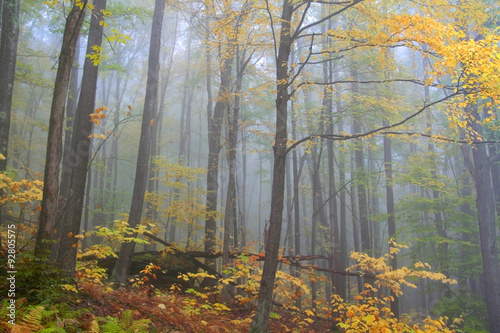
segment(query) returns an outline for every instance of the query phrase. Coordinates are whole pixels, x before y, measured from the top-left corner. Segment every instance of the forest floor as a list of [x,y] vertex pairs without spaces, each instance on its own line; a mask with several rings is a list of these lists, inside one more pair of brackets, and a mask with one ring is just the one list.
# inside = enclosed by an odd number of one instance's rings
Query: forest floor
[[[196,293],[196,295],[182,291],[161,291],[157,289],[143,288],[110,290],[103,287],[97,288],[89,286],[81,290],[83,296],[77,307],[92,309],[93,315],[102,318],[110,317],[119,318],[124,311],[131,310],[135,320],[146,319],[151,321],[147,332],[208,332],[248,332],[254,311],[254,305],[250,303],[240,304],[235,302],[225,305],[218,302],[215,295]],[[297,320],[297,314],[284,309],[274,309],[279,317],[271,319],[271,332],[332,332],[331,326],[322,328],[319,324],[310,324],[306,326],[304,322]]]
[[[67,289],[59,302],[55,301],[43,302],[39,305],[30,305],[26,299],[20,299],[17,303],[16,326],[7,324],[6,303],[0,304],[0,333],[55,332],[166,332],[172,333],[183,332],[197,333],[249,332],[255,306],[252,301],[241,305],[236,302],[225,305],[218,302],[216,294],[207,294],[192,290],[161,290],[151,287],[133,287],[114,289],[109,286],[85,282],[78,285],[78,290]],[[276,318],[271,318],[271,332],[332,332],[332,322],[325,323],[324,327],[316,323],[309,323],[298,319],[298,314],[285,309],[274,309]]]

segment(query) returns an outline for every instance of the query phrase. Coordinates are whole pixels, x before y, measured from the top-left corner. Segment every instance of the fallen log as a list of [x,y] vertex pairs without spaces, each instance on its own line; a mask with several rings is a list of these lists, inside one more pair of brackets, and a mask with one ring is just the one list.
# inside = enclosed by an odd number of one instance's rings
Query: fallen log
[[[354,272],[340,271],[332,269],[320,267],[316,265],[303,265],[298,263],[298,261],[317,260],[319,259],[324,260],[334,259],[332,258],[320,255],[310,255],[306,256],[282,256],[278,258],[278,261],[304,269],[312,269],[318,271],[327,272],[340,275],[376,279],[374,275],[361,272]],[[166,242],[152,234],[145,232],[144,235],[165,246],[170,247],[175,252],[184,254],[192,257],[211,258],[217,258],[222,257],[222,252],[189,251],[181,251],[171,244]],[[257,261],[265,261],[265,253],[257,253],[233,252],[228,256],[231,258],[237,258],[242,255],[250,257]],[[198,267],[215,276],[221,279],[222,275],[194,258],[193,258],[197,263]]]

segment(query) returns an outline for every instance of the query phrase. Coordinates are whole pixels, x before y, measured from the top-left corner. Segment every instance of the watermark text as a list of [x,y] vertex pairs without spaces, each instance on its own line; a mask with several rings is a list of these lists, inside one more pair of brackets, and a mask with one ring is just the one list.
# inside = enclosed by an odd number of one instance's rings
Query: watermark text
[[7,282],[8,280],[7,296],[9,303],[7,307],[8,311],[7,315],[9,324],[15,325],[16,315],[16,276],[17,272],[16,267],[16,239],[17,235],[16,230],[16,224],[8,224],[7,227],[8,234],[7,237]]

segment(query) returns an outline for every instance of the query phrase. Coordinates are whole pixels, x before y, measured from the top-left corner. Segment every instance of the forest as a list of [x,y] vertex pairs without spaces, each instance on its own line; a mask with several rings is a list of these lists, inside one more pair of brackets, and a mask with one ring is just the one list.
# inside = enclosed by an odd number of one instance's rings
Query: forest
[[494,0],[61,0],[0,0],[0,264],[0,332],[500,332],[500,119],[500,1]]

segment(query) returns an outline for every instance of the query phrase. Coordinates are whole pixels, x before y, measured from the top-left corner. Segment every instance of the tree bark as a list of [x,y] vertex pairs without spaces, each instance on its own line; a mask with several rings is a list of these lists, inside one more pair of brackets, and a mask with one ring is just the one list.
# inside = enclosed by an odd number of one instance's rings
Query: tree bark
[[[0,158],[0,172],[5,171],[7,166],[8,148],[10,124],[13,90],[14,84],[16,65],[19,30],[19,14],[20,0],[4,0],[1,7],[2,11],[0,17],[2,17],[1,25],[0,58],[0,149],[0,153],[5,159]],[[3,223],[3,207],[0,207],[0,227]],[[0,198],[4,191],[0,190]],[[0,238],[0,249],[1,247],[1,236]]]
[[[94,65],[88,56],[85,60],[82,81],[82,86],[74,121],[74,130],[71,143],[71,150],[75,160],[75,164],[71,172],[71,177],[69,187],[69,198],[63,213],[63,218],[64,224],[62,228],[58,258],[59,266],[69,276],[74,276],[75,272],[78,238],[74,237],[80,233],[80,229],[85,192],[85,187],[89,162],[92,148],[90,136],[92,132],[92,123],[89,115],[95,111],[95,104],[98,74],[98,66]],[[86,54],[91,54],[93,51],[93,46],[100,46],[103,38],[103,25],[98,24],[103,19],[102,10],[106,8],[106,0],[95,0],[93,12],[90,27]]]
[[[147,79],[144,109],[142,118],[141,133],[139,144],[133,193],[128,222],[130,227],[135,227],[140,223],[143,207],[148,174],[148,168],[150,160],[150,143],[152,139],[151,135],[153,126],[158,126],[153,123],[154,118],[155,108],[157,104],[157,97],[160,63],[161,36],[166,0],[155,0],[148,64],[148,75]],[[118,260],[114,268],[113,277],[121,284],[125,284],[130,265],[130,256],[133,252],[135,247],[135,242],[127,242],[122,244]]]
[[[365,169],[363,143],[362,141],[357,141],[356,145],[354,161],[355,165],[355,175],[357,179],[357,200],[359,204],[359,221],[361,236],[361,251],[368,253],[370,253],[372,249],[371,242],[371,237],[368,213],[368,203],[366,185],[366,174]],[[361,125],[360,116],[362,115],[356,114],[360,111],[358,108],[353,116],[352,132],[355,134],[361,133]],[[352,84],[352,91],[354,95],[355,102],[359,93],[359,86],[357,82],[358,78],[358,74],[356,68],[351,68],[352,76],[354,81]]]
[[[51,108],[45,166],[43,196],[40,215],[39,228],[36,239],[35,250],[35,256],[40,257],[46,256],[51,247],[50,241],[52,238],[53,230],[56,223],[56,217],[59,186],[59,178],[60,164],[62,156],[62,136],[64,124],[64,117],[65,105],[71,70],[73,63],[75,48],[84,18],[85,6],[81,10],[78,5],[74,5],[66,20],[66,22],[58,65]],[[86,6],[87,0],[82,2]]]
[[[395,213],[394,194],[393,184],[392,161],[392,141],[389,137],[385,136],[383,140],[384,156],[384,167],[386,179],[386,200],[387,218],[389,241],[395,241],[396,233]],[[392,294],[394,299],[391,303],[391,310],[396,318],[399,318],[399,299],[396,295]],[[397,269],[397,258],[396,253],[391,261],[391,266],[394,270]]]
[[[73,132],[72,128],[74,123],[74,119],[77,107],[78,97],[78,81],[79,65],[78,63],[80,51],[79,39],[78,37],[75,47],[74,59],[70,77],[69,89],[67,98],[66,113],[66,127],[64,130],[64,140],[61,170],[61,175],[59,193],[59,197],[62,203],[67,203],[69,192],[69,185],[71,177],[72,162],[71,161],[72,152],[71,147],[71,141]],[[56,261],[60,243],[58,241],[53,244],[51,252],[51,259]],[[58,223],[56,226],[56,235],[60,237],[62,230],[62,224]],[[59,211],[56,219],[59,220],[63,212]]]
[[291,20],[293,12],[293,7],[291,1],[284,0],[281,18],[281,26],[279,46],[276,65],[277,96],[276,101],[276,128],[274,146],[274,159],[272,189],[271,208],[268,233],[268,240],[265,244],[265,259],[258,297],[258,301],[256,313],[251,326],[251,332],[268,332],[269,322],[269,317],[271,312],[272,304],[273,291],[278,263],[278,257],[281,235],[283,206],[284,206],[285,166],[286,161],[287,147],[287,122],[288,102],[290,98],[288,90],[289,80],[288,74],[290,52],[293,41],[291,34]]
[[[216,104],[212,115],[209,120],[209,133],[208,137],[209,151],[208,155],[206,207],[205,234],[204,250],[208,252],[215,251],[216,243],[216,230],[217,218],[216,220],[218,190],[219,186],[218,182],[219,172],[219,162],[221,146],[221,136],[224,111],[229,105],[229,101],[231,80],[231,74],[234,57],[234,50],[230,49],[228,54],[224,56],[220,63],[221,79],[219,91]],[[213,268],[215,267],[215,260],[208,260],[206,264]]]
[[[10,123],[12,100],[16,66],[18,38],[19,34],[19,14],[20,0],[4,0],[2,7],[2,24],[0,48],[0,83],[0,153],[6,158],[8,154],[8,147]],[[7,160],[5,159],[0,159],[0,171],[6,171]]]
[[[335,269],[344,270],[348,267],[348,254],[349,252],[347,238],[347,212],[346,189],[346,183],[345,160],[342,156],[338,159],[339,181],[340,188],[339,193],[339,202],[340,206],[339,213],[339,234],[340,251],[339,266]],[[339,279],[339,288],[338,293],[342,299],[347,300],[347,281],[346,277],[342,276]],[[336,94],[336,103],[337,109],[340,113],[342,107],[340,100],[340,93],[337,88]],[[340,118],[338,125],[338,132],[342,133],[344,131],[343,120]],[[340,142],[338,147],[340,152],[344,151],[344,142]],[[334,73],[335,80],[338,80],[338,73],[336,70]]]
[[[245,50],[240,57],[239,48],[236,53],[236,74],[237,74],[235,86],[234,103],[233,107],[228,109],[227,123],[228,127],[227,134],[228,138],[227,161],[229,168],[229,175],[225,212],[224,225],[223,266],[230,263],[229,256],[229,251],[239,248],[239,234],[237,208],[237,160],[237,143],[239,126],[240,96],[242,88],[244,72],[250,58],[245,61]],[[223,301],[228,301],[230,292],[225,284],[222,291]],[[230,242],[230,231],[233,230],[233,240]]]
[[[476,204],[478,215],[478,220],[482,258],[485,289],[485,297],[488,314],[489,327],[491,333],[500,333],[500,266],[499,262],[495,216],[495,198],[492,184],[490,164],[487,151],[486,144],[478,144],[472,150],[474,167],[471,171],[476,191]],[[467,113],[470,113],[469,121],[469,125],[474,132],[481,136],[483,132],[481,124],[479,122],[480,117],[476,105],[468,107]]]
[[[339,269],[340,265],[340,245],[338,211],[335,174],[335,161],[334,142],[330,139],[327,143],[327,164],[329,177],[328,182],[329,211],[330,249],[330,255],[333,259],[329,260],[329,267],[332,269]],[[323,91],[324,95],[323,103],[326,122],[326,133],[329,135],[334,135],[333,99],[333,95],[330,87],[326,87]],[[323,78],[324,82],[333,82],[333,65],[330,61],[323,64]],[[338,294],[342,288],[342,277],[331,274],[330,277],[331,283],[334,288],[334,292]],[[327,29],[331,29],[331,20]],[[331,299],[331,295],[327,295],[327,297]],[[326,29],[326,25],[322,26]]]

